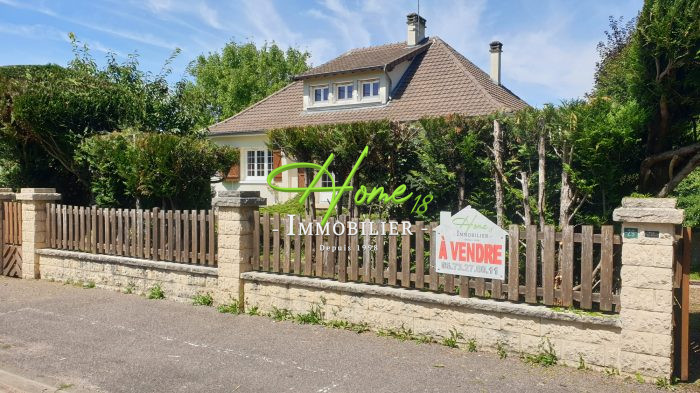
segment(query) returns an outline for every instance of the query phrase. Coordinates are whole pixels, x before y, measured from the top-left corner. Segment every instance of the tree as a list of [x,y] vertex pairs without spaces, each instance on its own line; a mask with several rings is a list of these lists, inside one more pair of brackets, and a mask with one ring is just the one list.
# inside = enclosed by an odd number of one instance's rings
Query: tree
[[189,101],[196,103],[199,111],[196,121],[199,127],[205,127],[236,114],[241,110],[275,92],[289,83],[294,76],[307,70],[309,53],[290,48],[284,51],[275,44],[265,44],[259,48],[252,42],[241,44],[231,41],[221,51],[199,56],[196,60],[191,63],[188,70],[195,82],[188,82],[184,92]]
[[218,146],[206,139],[195,136],[182,136],[160,133],[146,133],[127,131],[90,137],[82,142],[77,151],[77,161],[86,164],[92,177],[91,190],[99,206],[112,207],[129,207],[146,208],[156,206],[174,209],[196,209],[209,208],[211,201],[211,179],[228,170],[233,163],[238,161],[238,150],[227,146]]

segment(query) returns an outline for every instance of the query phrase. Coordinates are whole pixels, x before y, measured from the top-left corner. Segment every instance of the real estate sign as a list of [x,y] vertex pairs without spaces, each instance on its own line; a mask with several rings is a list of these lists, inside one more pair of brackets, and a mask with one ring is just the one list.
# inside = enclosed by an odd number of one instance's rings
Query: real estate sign
[[436,233],[435,237],[437,254],[436,259],[436,269],[439,273],[505,280],[505,240],[508,233],[470,206],[453,215],[448,212],[440,212],[440,225],[435,229]]

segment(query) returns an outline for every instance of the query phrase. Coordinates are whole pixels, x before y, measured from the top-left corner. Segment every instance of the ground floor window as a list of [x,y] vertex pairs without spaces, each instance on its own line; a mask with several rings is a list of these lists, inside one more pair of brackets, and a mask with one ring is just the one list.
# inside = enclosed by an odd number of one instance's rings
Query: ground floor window
[[264,178],[272,171],[273,161],[273,153],[269,150],[249,150],[247,153],[247,167],[246,176],[249,178]]

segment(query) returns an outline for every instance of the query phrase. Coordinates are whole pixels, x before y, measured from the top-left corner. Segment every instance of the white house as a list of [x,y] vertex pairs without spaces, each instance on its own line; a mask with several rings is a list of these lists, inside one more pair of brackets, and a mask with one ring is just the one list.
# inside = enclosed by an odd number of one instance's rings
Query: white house
[[[412,121],[428,116],[438,116],[458,113],[469,116],[485,115],[500,111],[512,111],[524,108],[527,104],[501,84],[501,42],[490,43],[491,63],[490,75],[484,72],[438,37],[425,37],[426,20],[413,12],[407,16],[407,41],[364,48],[354,49],[328,62],[296,76],[290,84],[237,114],[209,127],[209,137],[218,144],[236,146],[241,152],[240,164],[231,168],[224,182],[217,184],[217,189],[238,190],[258,190],[270,205],[290,199],[294,194],[273,192],[266,184],[267,174],[274,168],[287,162],[287,158],[266,149],[266,131],[278,128],[375,120]],[[288,171],[274,180],[286,187],[304,186],[304,178]],[[316,201],[325,199],[322,194]]]

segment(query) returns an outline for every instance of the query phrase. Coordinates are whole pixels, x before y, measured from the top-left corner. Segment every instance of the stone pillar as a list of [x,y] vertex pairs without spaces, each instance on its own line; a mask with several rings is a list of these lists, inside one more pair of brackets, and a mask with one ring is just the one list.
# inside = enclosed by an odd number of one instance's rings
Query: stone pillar
[[250,262],[254,252],[253,245],[254,214],[258,213],[258,207],[266,204],[266,199],[260,197],[259,191],[219,191],[211,204],[217,209],[218,247],[218,286],[219,290],[215,299],[218,303],[226,303],[236,300],[240,306],[244,306],[243,285],[240,274],[251,269]]
[[676,208],[676,200],[671,198],[624,198],[621,207],[614,210],[613,219],[622,223],[621,311],[620,315],[622,326],[620,364],[621,371],[631,374],[638,373],[648,378],[670,378],[673,367],[673,280],[674,246],[676,225],[682,224],[684,217],[684,210]]
[[16,194],[16,200],[22,202],[22,278],[27,279],[40,279],[39,262],[39,257],[34,251],[46,247],[46,205],[53,201],[60,200],[61,196],[54,188],[22,188],[20,193]]

